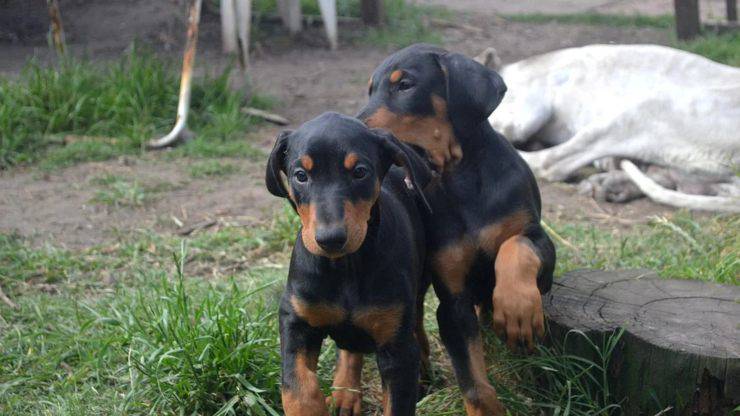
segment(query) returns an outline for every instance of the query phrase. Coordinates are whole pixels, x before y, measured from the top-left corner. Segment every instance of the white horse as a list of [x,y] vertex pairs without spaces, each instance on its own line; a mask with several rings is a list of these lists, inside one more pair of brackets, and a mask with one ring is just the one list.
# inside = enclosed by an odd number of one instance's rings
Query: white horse
[[[618,161],[623,170],[614,170],[591,177],[587,183],[611,200],[628,200],[640,191],[659,202],[686,208],[740,212],[740,181],[736,175],[740,163],[740,69],[718,63],[688,52],[656,45],[593,45],[556,51],[502,66],[493,48],[488,49],[477,59],[499,71],[508,86],[508,93],[488,121],[518,147],[531,147],[534,142],[546,149],[521,153],[536,174],[550,181],[566,180],[580,168],[598,161]],[[633,162],[650,167],[644,174]]]

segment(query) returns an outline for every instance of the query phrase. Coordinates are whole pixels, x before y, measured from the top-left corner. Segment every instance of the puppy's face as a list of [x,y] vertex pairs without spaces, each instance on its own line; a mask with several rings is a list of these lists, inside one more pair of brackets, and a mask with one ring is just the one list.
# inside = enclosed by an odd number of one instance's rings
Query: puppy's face
[[421,189],[431,178],[431,173],[416,153],[387,132],[370,129],[358,120],[335,113],[326,113],[302,125],[294,132],[287,131],[280,134],[269,158],[266,173],[267,188],[274,195],[289,198],[302,222],[301,239],[307,250],[316,255],[331,258],[338,258],[356,251],[363,245],[380,190],[381,183],[390,166],[394,164],[405,168],[407,176],[422,201],[426,203]]
[[[440,169],[459,160],[463,155],[449,119],[447,108],[445,76],[435,56],[423,49],[394,54],[378,67],[368,81],[368,103],[358,116],[362,120],[370,127],[384,128],[390,131],[401,140],[425,149],[434,165]],[[430,47],[430,51],[437,50]]]
[[289,151],[286,160],[286,175],[288,179],[290,197],[294,204],[302,222],[302,240],[306,248],[314,254],[329,257],[339,257],[357,251],[365,239],[369,219],[380,190],[380,181],[387,168],[379,163],[377,153],[362,144],[357,135],[336,140],[326,136],[309,136],[299,145]]
[[369,126],[387,129],[402,141],[416,145],[425,149],[432,163],[441,171],[463,158],[463,150],[456,132],[471,128],[485,121],[501,100],[506,89],[503,81],[497,73],[460,54],[453,54],[433,46],[420,44],[410,46],[388,57],[375,71],[369,81],[368,91],[369,101],[357,116]]
[[301,237],[304,245],[312,254],[332,258],[337,258],[358,250],[364,241],[372,211],[379,194],[381,181],[389,166],[389,161],[383,159],[377,141],[372,132],[358,121],[341,115],[328,113],[303,125],[296,131],[281,135],[277,142],[284,141],[284,150],[275,157],[283,157],[280,168],[285,176],[284,187],[301,220],[302,226]]

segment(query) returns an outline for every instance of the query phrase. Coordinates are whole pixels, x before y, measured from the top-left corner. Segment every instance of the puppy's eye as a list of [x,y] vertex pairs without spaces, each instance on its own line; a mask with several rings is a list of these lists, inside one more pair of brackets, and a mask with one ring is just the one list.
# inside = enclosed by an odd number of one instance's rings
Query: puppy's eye
[[308,178],[308,177],[305,171],[301,170],[297,170],[294,174],[294,176],[297,182],[302,183],[303,183],[307,182]]
[[399,91],[405,91],[410,89],[414,86],[414,82],[408,78],[404,78],[399,81],[398,86]]
[[352,173],[353,177],[357,179],[361,179],[368,175],[368,170],[364,167],[362,166],[358,166],[353,169]]

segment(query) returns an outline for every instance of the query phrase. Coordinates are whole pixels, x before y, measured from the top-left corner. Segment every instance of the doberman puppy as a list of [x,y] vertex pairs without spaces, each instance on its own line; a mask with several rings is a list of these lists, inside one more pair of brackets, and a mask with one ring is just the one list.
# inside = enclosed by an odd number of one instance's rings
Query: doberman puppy
[[[291,131],[279,134],[269,159],[266,174],[267,189],[274,195],[287,198],[299,215],[302,225],[292,254],[287,284],[280,306],[280,327],[282,366],[282,400],[286,415],[328,415],[327,404],[321,392],[316,374],[319,351],[324,338],[329,335],[343,351],[339,356],[339,371],[335,380],[335,390],[353,395],[358,389],[363,356],[351,354],[375,352],[384,390],[384,415],[414,415],[417,394],[420,362],[418,326],[423,316],[423,297],[431,282],[423,279],[425,244],[422,211],[428,205],[421,190],[432,178],[427,163],[416,152],[387,132],[370,129],[357,119],[335,113],[326,113]],[[359,408],[341,408],[345,400],[337,403],[339,415],[359,414]]]
[[[476,312],[485,313],[493,309],[493,327],[499,335],[504,336],[512,349],[522,342],[531,350],[534,345],[534,335],[543,336],[544,324],[541,295],[550,289],[555,261],[554,246],[540,225],[541,199],[533,173],[506,139],[492,129],[487,119],[503,98],[507,87],[497,73],[462,55],[419,43],[389,56],[375,71],[369,81],[369,101],[357,116],[369,126],[388,129],[400,140],[423,148],[431,162],[441,174],[440,181],[426,190],[433,212],[425,222],[428,255],[426,266],[440,301],[437,316],[442,340],[450,355],[463,396],[467,415],[503,415],[505,411],[486,375],[483,349]],[[356,407],[357,397],[338,397],[346,400],[343,406]],[[360,358],[347,352],[346,363]],[[338,374],[344,373],[346,367],[340,360]]]

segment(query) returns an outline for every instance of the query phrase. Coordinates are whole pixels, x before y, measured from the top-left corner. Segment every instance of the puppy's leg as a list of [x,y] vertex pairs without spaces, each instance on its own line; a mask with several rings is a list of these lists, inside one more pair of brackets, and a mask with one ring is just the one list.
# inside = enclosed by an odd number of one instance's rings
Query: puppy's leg
[[327,404],[333,403],[336,409],[335,413],[341,416],[360,416],[361,412],[361,378],[363,363],[363,354],[350,352],[346,350],[339,349],[333,384],[333,388],[332,395],[327,398]]
[[312,328],[292,315],[281,311],[280,328],[282,367],[282,386],[281,393],[285,416],[329,416],[316,372],[320,348],[323,337],[315,332]]
[[421,362],[420,375],[421,389],[420,393],[426,394],[427,389],[431,383],[432,373],[431,375],[430,346],[429,341],[424,326],[424,298],[420,297],[417,301],[416,310],[414,334],[419,345],[420,351],[420,364]]
[[555,260],[555,251],[552,243],[539,225],[532,225],[525,235],[513,236],[502,243],[495,260],[495,285],[493,295],[493,315],[494,329],[500,337],[505,335],[508,347],[514,350],[519,342],[524,343],[531,352],[534,348],[534,336],[544,337],[544,318],[541,295],[550,289]]
[[483,346],[475,313],[472,298],[467,290],[455,296],[449,296],[444,288],[436,290],[440,295],[440,305],[437,311],[437,317],[442,340],[452,361],[458,383],[463,394],[466,412],[468,416],[505,416],[505,409],[498,399],[495,389],[491,386],[487,378]]
[[381,347],[377,352],[377,361],[382,381],[384,397],[383,402],[384,416],[413,416],[415,412],[418,389],[420,358],[419,347],[412,334],[408,333],[404,336],[399,336],[392,342]]

